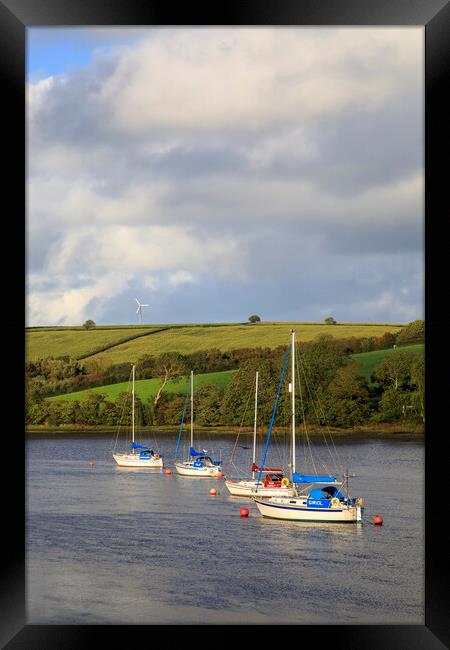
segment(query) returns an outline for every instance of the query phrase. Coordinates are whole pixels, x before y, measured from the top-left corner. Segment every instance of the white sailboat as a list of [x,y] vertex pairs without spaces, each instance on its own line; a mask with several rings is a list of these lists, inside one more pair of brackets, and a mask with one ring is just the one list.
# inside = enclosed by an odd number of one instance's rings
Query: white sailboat
[[155,453],[150,448],[135,442],[135,365],[132,365],[132,429],[131,452],[127,453],[117,453],[113,452],[113,457],[117,464],[123,467],[163,467],[163,461],[159,453]]
[[[254,418],[253,441],[252,468],[252,479],[239,480],[230,478],[225,480],[225,484],[230,493],[234,496],[246,496],[250,497],[256,494],[261,497],[282,496],[293,496],[295,493],[294,487],[289,486],[289,479],[285,476],[282,469],[278,469],[265,467],[261,468],[256,466],[256,447],[257,425],[258,391],[259,373],[260,372],[256,371],[255,387],[255,401]],[[261,471],[265,473],[264,480],[257,480],[256,473]]]
[[[194,447],[193,432],[193,371],[191,371],[190,380],[190,384],[191,388],[190,393],[190,446],[188,459],[174,463],[177,473],[183,476],[194,477],[203,477],[210,478],[215,477],[222,472],[220,461],[214,461],[210,455],[208,455],[208,450],[196,451]],[[181,427],[180,428],[181,435]]]
[[[346,489],[342,490],[338,486],[342,486],[342,482],[338,482],[336,477],[300,474],[296,472],[295,401],[295,333],[292,329],[291,351],[292,361],[291,396],[292,404],[292,440],[291,455],[292,481],[295,491],[294,497],[274,497],[263,499],[257,496],[253,498],[260,513],[265,517],[279,520],[336,523],[358,523],[362,521],[363,511],[363,503],[362,498],[350,498],[348,490],[348,472],[344,477],[346,481]],[[265,449],[270,439],[270,429]]]

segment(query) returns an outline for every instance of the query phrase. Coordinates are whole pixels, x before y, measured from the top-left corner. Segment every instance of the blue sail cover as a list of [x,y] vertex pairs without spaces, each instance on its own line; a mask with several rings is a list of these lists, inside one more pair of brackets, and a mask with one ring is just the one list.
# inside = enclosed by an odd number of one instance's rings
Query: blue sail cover
[[135,442],[132,442],[131,445],[132,448],[135,449],[140,449],[148,451],[150,451],[151,450],[147,447],[143,445],[141,445]]
[[316,488],[311,490],[309,494],[309,498],[316,499],[327,499],[332,498],[345,499],[345,495],[339,490],[334,486],[330,486],[323,488]]
[[194,457],[197,456],[205,456],[205,455],[207,452],[208,451],[204,450],[200,452],[194,451],[196,450],[192,447],[190,447],[190,455]]
[[[220,466],[221,462],[220,460],[216,461],[214,461],[211,457],[207,455],[207,451],[205,450],[201,452],[196,452],[194,448],[190,447],[190,455],[193,457],[201,457],[205,459],[210,461],[213,465],[218,466]],[[200,465],[195,465],[198,466]]]
[[294,472],[293,475],[293,483],[332,483],[337,481],[336,477],[328,476],[309,475],[305,475]]

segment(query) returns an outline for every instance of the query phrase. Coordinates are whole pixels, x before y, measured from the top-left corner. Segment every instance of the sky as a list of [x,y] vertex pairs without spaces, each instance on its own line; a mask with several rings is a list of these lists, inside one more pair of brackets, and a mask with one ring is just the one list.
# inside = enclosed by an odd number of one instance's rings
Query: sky
[[79,325],[89,318],[100,324],[137,324],[136,298],[149,306],[142,311],[146,323],[244,322],[254,313],[264,321],[322,321],[329,315],[342,322],[407,322],[424,317],[424,199],[423,128],[424,28],[347,28],[85,28],[29,28],[27,34],[27,237],[26,310],[27,326]]

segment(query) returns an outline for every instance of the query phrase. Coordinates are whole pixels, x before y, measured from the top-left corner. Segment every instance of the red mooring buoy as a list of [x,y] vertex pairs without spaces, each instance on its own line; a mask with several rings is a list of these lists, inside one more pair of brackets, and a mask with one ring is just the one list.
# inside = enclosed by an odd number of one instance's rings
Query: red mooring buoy
[[167,475],[171,475],[172,472],[170,468],[168,468],[165,470],[165,474]]
[[211,496],[216,496],[217,494],[217,492],[215,488],[211,488],[210,493]]
[[246,508],[244,507],[240,509],[240,516],[243,517],[248,517],[249,515],[249,510]]
[[374,525],[379,525],[380,527],[383,523],[383,519],[381,515],[377,514],[378,515],[374,515],[372,519]]

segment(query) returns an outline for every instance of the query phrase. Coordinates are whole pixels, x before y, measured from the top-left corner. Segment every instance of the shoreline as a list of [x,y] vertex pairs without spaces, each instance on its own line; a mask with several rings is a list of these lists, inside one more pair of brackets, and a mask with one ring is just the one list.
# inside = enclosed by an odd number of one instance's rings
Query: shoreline
[[[424,426],[420,424],[387,424],[378,424],[362,425],[358,427],[345,428],[329,427],[321,427],[317,425],[308,425],[307,432],[309,436],[316,436],[330,434],[334,436],[363,437],[399,437],[405,435],[425,438]],[[112,426],[86,425],[82,426],[64,425],[56,427],[45,425],[25,426],[25,437],[45,433],[50,435],[111,433],[117,429]],[[231,425],[222,426],[195,426],[196,433],[214,433],[225,435],[236,436],[240,427]],[[165,425],[155,426],[139,427],[139,433],[156,433],[169,435],[178,434],[179,427],[172,425]],[[273,427],[273,433],[290,433],[290,426]],[[240,428],[241,435],[253,433],[253,426]],[[268,427],[259,428],[259,435],[267,435]],[[297,434],[302,435],[303,431],[299,426]]]

